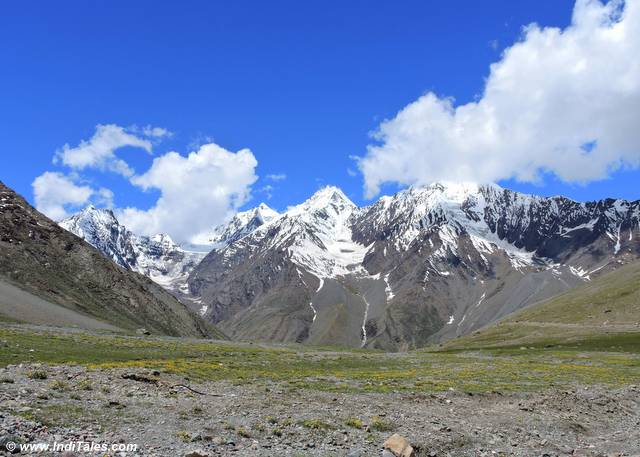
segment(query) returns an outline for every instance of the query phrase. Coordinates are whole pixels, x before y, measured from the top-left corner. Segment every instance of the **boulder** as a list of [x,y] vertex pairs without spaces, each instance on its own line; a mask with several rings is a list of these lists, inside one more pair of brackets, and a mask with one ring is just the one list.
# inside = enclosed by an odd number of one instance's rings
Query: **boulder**
[[383,444],[383,448],[391,452],[394,456],[399,457],[414,457],[415,455],[414,450],[407,440],[399,434],[395,433],[386,440]]

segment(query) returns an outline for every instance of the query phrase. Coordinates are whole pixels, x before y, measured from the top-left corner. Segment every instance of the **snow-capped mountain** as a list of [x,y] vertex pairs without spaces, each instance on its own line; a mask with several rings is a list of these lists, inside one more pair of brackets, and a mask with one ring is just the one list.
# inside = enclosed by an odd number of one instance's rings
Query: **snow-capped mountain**
[[262,202],[259,206],[243,212],[238,212],[228,223],[222,224],[215,228],[209,238],[209,243],[219,248],[227,245],[237,240],[250,233],[262,225],[269,222],[279,216],[278,212],[270,208]]
[[358,208],[336,187],[323,188],[303,204],[249,226],[247,217],[239,218],[238,229],[216,228],[222,241],[189,275],[189,289],[206,306],[206,317],[215,322],[224,321],[229,332],[237,337],[392,348],[415,346],[467,333],[531,303],[556,294],[640,255],[639,203],[612,199],[582,204],[563,197],[544,198],[517,193],[492,185],[437,183],[427,187],[413,188],[383,198],[368,207]]
[[[23,322],[45,325],[132,332],[142,327],[156,335],[195,337],[222,337],[221,333],[195,316],[173,296],[161,287],[136,273],[120,267],[31,206],[25,199],[0,182],[0,281],[4,285],[19,286],[18,306],[5,306],[15,303],[15,298],[7,301],[13,294],[3,296],[3,311]],[[95,223],[111,223],[111,215],[107,213],[95,214]],[[91,227],[75,220],[87,232]]]
[[206,252],[194,252],[185,250],[175,243],[168,234],[158,234],[152,237],[136,235],[120,224],[111,210],[89,206],[80,212],[60,222],[60,226],[86,241],[120,266],[147,276],[155,282],[175,293],[186,293],[186,280],[189,273],[206,254]]

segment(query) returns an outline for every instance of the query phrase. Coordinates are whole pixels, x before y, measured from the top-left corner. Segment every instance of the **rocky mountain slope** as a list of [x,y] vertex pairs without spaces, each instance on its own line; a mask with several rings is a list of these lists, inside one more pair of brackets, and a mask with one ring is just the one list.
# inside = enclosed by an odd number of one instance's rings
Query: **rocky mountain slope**
[[80,212],[60,222],[61,227],[83,239],[119,265],[127,269],[137,272],[150,278],[167,289],[176,293],[185,292],[184,288],[188,274],[199,261],[205,256],[206,252],[187,251],[179,246],[166,234],[159,234],[152,237],[136,235],[120,224],[111,210],[105,209],[99,209],[89,206]]
[[[31,297],[22,308],[38,306],[42,309],[49,303],[52,307],[61,307],[73,311],[76,316],[80,315],[107,323],[120,329],[131,330],[144,327],[153,333],[178,336],[221,336],[214,326],[205,322],[189,311],[169,293],[147,278],[118,266],[81,239],[65,230],[30,206],[26,201],[0,182],[0,281],[25,291]],[[38,297],[44,301],[36,303],[32,296]]]
[[492,185],[438,183],[425,187],[408,189],[359,209],[336,187],[323,188],[306,202],[241,233],[227,226],[216,229],[217,233],[237,233],[208,254],[189,276],[189,292],[202,300],[206,317],[213,322],[224,322],[225,329],[237,338],[375,347],[390,349],[415,347],[467,334],[527,305],[555,295],[640,256],[639,229],[640,203],[609,199],[590,203],[579,203],[563,197],[544,198],[521,194]]
[[603,275],[548,300],[527,307],[506,317],[495,324],[465,337],[449,342],[448,348],[509,346],[577,346],[582,348],[631,349],[636,350],[640,344],[640,262],[634,262]]

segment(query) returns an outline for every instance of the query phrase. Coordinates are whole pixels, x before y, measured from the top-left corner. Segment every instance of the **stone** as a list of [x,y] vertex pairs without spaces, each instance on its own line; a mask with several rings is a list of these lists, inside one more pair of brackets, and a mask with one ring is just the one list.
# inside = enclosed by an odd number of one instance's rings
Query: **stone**
[[184,457],[210,457],[210,454],[209,454],[202,450],[195,450],[185,454]]
[[346,457],[362,457],[363,453],[363,449],[355,449],[348,453]]
[[144,383],[157,384],[158,384],[158,380],[150,377],[144,374],[132,373],[125,373],[120,376],[124,379],[131,380]]
[[412,447],[406,439],[399,434],[395,433],[386,440],[383,444],[383,448],[390,451],[395,457],[414,457],[414,451]]
[[395,457],[395,455],[391,452],[385,449],[385,450],[382,451],[381,457]]

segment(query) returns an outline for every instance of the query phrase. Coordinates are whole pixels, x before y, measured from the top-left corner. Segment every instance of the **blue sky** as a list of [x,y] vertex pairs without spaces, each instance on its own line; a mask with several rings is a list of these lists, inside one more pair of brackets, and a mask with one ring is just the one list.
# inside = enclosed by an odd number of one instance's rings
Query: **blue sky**
[[[68,143],[72,147],[92,137],[98,124],[160,126],[174,133],[153,146],[153,154],[126,146],[116,153],[138,173],[146,172],[153,158],[173,150],[185,155],[197,145],[211,141],[232,152],[249,147],[258,162],[255,172],[260,178],[251,188],[252,199],[245,207],[264,201],[279,210],[305,199],[323,184],[338,184],[356,203],[364,204],[363,177],[352,157],[366,155],[370,132],[427,91],[455,99],[456,105],[474,101],[482,93],[491,63],[501,59],[501,51],[522,37],[522,27],[534,21],[542,26],[567,27],[571,21],[573,1],[379,1],[325,1],[220,2],[98,1],[16,2],[4,3],[0,23],[0,133],[3,161],[1,179],[33,202],[32,181],[47,170],[67,172],[61,164],[51,164],[56,151]],[[611,178],[586,184],[564,183],[550,174],[537,184],[501,181],[510,188],[545,195],[565,194],[581,201],[609,196],[638,199],[638,170],[614,172]],[[121,175],[88,169],[81,171],[83,182],[113,190],[116,207],[151,208],[160,194],[156,187],[145,192]],[[382,192],[389,192],[405,184],[391,181],[382,183]],[[267,180],[269,174],[287,175],[285,180]]]

